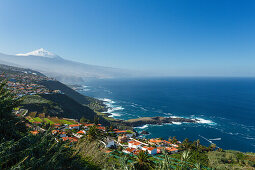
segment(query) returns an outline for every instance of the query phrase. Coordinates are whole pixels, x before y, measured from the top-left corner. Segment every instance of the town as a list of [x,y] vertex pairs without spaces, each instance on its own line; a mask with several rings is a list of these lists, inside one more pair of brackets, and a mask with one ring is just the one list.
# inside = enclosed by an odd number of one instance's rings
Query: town
[[53,78],[50,78],[45,76],[40,73],[31,70],[19,69],[19,68],[2,65],[0,65],[0,81],[3,80],[7,80],[7,85],[9,90],[13,93],[17,95],[17,97],[22,97],[26,95],[44,94],[61,93],[61,91],[57,90],[52,91],[48,89],[44,86],[40,84],[39,83],[39,82],[47,80],[53,80]]
[[[163,153],[165,151],[170,154],[177,153],[179,145],[182,142],[175,140],[169,141],[157,138],[155,139],[148,139],[139,137],[135,131],[129,130],[117,129],[113,129],[113,127],[106,127],[101,124],[91,123],[82,123],[72,119],[61,119],[66,121],[63,124],[60,118],[57,120],[61,123],[55,123],[51,121],[58,118],[47,118],[48,120],[51,119],[49,125],[51,126],[46,126],[45,121],[42,121],[46,118],[39,118],[40,117],[32,118],[29,115],[25,118],[31,122],[25,125],[30,128],[30,132],[34,135],[41,133],[43,133],[48,130],[43,128],[47,127],[52,129],[51,133],[57,141],[63,141],[72,143],[77,142],[82,138],[87,137],[89,138],[92,135],[96,135],[101,137],[97,138],[107,149],[106,153],[112,153],[116,148],[121,148],[121,152],[128,154],[137,155],[140,151],[144,151],[151,155],[155,155]],[[93,134],[91,132],[96,131],[94,130],[98,131]]]

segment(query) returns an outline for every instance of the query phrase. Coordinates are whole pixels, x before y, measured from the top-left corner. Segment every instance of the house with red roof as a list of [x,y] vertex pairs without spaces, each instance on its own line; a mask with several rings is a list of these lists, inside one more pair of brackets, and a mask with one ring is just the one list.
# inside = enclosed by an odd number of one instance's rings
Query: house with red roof
[[78,124],[71,124],[73,125],[69,125],[69,129],[78,129],[79,130],[80,129],[80,125]]
[[142,149],[143,151],[147,151],[149,154],[153,155],[157,154],[157,149],[153,147],[143,146]]
[[130,154],[134,152],[135,152],[136,149],[134,148],[126,148],[126,149],[122,151],[125,153],[126,153]]
[[36,135],[39,133],[39,132],[35,130],[36,131],[30,131],[31,134]]
[[173,147],[166,147],[166,151],[170,152],[171,153],[177,153],[178,151],[178,149]]
[[76,133],[82,135],[83,135],[87,133],[83,130],[81,130]]
[[142,143],[132,140],[133,141],[129,141],[128,143],[128,147],[133,148],[137,148],[135,149],[141,148]]
[[96,128],[103,131],[104,131],[107,129],[104,127],[99,126],[99,127]]

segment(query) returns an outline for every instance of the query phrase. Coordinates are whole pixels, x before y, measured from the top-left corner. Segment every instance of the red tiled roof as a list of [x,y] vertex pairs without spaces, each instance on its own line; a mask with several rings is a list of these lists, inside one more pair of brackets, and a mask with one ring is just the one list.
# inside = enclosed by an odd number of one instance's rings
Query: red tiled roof
[[85,134],[85,132],[83,131],[79,131],[76,133],[81,134]]
[[134,142],[133,145],[141,145],[141,143],[139,142]]
[[69,139],[69,137],[62,137],[63,141],[65,141]]
[[113,151],[109,150],[106,150],[105,153],[111,153]]
[[131,152],[135,151],[135,148],[127,148],[126,151],[133,153]]
[[94,124],[82,124],[85,126],[94,126]]
[[35,130],[36,131],[30,131],[30,133],[34,134],[32,135],[37,135],[39,132]]
[[162,142],[162,140],[156,139],[150,139],[150,142],[154,143],[158,143]]
[[166,147],[166,150],[169,151],[177,151],[179,150],[173,147],[169,148],[171,147]]
[[97,127],[97,129],[101,130],[105,130],[105,127]]
[[144,149],[148,149],[150,147],[144,146],[143,147]]
[[156,149],[153,147],[149,147],[148,150],[152,151],[152,150]]
[[128,131],[124,130],[119,130],[115,131],[115,133],[126,133]]
[[81,125],[78,124],[72,124],[74,125],[69,125],[69,127],[77,127]]
[[78,140],[78,138],[74,137],[69,137],[69,141],[72,142],[77,142]]

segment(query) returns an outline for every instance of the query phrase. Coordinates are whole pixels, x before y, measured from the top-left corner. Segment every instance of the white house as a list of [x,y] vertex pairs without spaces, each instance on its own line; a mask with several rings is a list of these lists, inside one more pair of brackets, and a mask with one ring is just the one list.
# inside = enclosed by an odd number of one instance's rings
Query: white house
[[140,142],[134,141],[129,141],[128,143],[128,147],[131,148],[137,148],[135,149],[141,148],[141,144],[142,145]]
[[149,147],[146,146],[142,147],[143,152],[144,151],[146,151],[150,154],[153,155],[157,154],[157,149],[153,147]]
[[115,145],[115,144],[114,140],[108,139],[106,142],[106,147],[108,148],[116,146]]

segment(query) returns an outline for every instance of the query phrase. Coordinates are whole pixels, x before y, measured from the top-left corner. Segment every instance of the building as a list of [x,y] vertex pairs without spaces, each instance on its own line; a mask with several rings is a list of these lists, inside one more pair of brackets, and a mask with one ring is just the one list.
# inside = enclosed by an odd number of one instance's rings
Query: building
[[149,154],[153,155],[157,154],[157,149],[153,147],[151,147],[143,146],[142,149],[143,151],[147,151]]
[[177,153],[178,151],[178,149],[173,147],[166,147],[166,151],[168,151],[170,153]]
[[72,124],[74,125],[69,125],[69,129],[78,129],[79,130],[80,129],[80,125],[78,124]]
[[106,143],[106,147],[108,148],[115,147],[115,143],[113,139],[106,139],[108,140],[104,143]]
[[63,138],[61,137],[66,137],[66,135],[67,137],[66,132],[60,132],[60,137]]
[[139,142],[135,141],[129,141],[128,144],[129,149],[130,148],[134,148],[138,149],[142,147],[140,146],[143,145]]
[[118,142],[120,143],[124,143],[128,142],[128,137],[125,135],[121,136],[118,136]]
[[39,133],[39,132],[35,130],[36,131],[30,131],[31,134],[36,135]]
[[81,130],[77,132],[77,134],[84,135],[87,133],[83,130]]
[[134,152],[135,152],[136,149],[134,148],[126,148],[126,149],[122,151],[125,153],[126,153],[130,154]]

